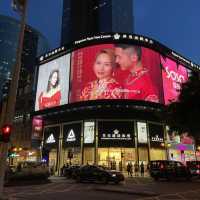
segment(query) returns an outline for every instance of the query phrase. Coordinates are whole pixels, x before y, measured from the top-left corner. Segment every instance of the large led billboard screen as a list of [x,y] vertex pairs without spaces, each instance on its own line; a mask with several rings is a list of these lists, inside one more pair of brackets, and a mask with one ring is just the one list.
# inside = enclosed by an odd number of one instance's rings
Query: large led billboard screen
[[162,75],[163,81],[164,98],[165,104],[169,104],[170,103],[178,100],[178,97],[181,89],[181,85],[187,81],[188,79],[188,69],[172,60],[163,56],[161,56]]
[[122,44],[117,45],[111,44],[104,44],[100,45],[92,46],[76,50],[72,55],[72,66],[71,82],[72,84],[70,96],[70,102],[84,101],[102,99],[128,99],[149,101],[163,103],[162,94],[162,83],[160,63],[160,55],[156,52],[149,49],[137,46]]
[[41,65],[39,68],[38,77],[37,89],[36,93],[35,106],[35,111],[62,105],[68,103],[69,80],[70,62],[70,54],[68,54],[51,61]]
[[[188,80],[189,69],[184,66],[178,58],[178,54],[174,54],[175,58],[172,58],[165,53],[149,46],[138,43],[115,41],[111,40],[111,42],[86,43],[86,44],[77,48],[75,41],[74,45],[76,48],[67,49],[67,54],[50,61],[42,61],[39,67],[37,90],[35,104],[35,111],[71,103],[94,100],[107,99],[119,99],[136,100],[159,103],[166,105],[173,101],[177,101],[182,84]],[[184,60],[182,56],[180,60]]]

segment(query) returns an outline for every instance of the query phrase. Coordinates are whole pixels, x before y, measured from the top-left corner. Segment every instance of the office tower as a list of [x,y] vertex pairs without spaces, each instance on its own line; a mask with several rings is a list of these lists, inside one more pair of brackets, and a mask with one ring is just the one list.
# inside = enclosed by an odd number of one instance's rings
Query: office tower
[[[30,116],[30,112],[34,109],[33,108],[34,103],[32,99],[34,94],[33,91],[34,75],[36,63],[36,57],[49,50],[49,46],[47,41],[45,37],[39,32],[26,24],[25,30],[23,48],[21,62],[21,66],[20,77],[18,87],[18,92],[16,102],[14,125],[14,132],[12,135],[12,144],[16,146],[26,147],[30,147],[30,142],[32,123]],[[0,105],[3,99],[3,94],[2,92],[5,84],[11,77],[11,72],[14,65],[15,65],[16,59],[20,27],[20,22],[10,17],[0,15]]]
[[62,23],[61,40],[61,44],[65,44],[75,40],[79,39],[88,35],[96,34],[102,32],[104,33],[109,32],[123,32],[132,33],[134,32],[133,17],[133,0],[128,0],[124,1],[120,0],[63,0],[63,14]]
[[[10,78],[12,68],[16,61],[16,54],[18,42],[20,27],[20,22],[10,17],[0,15],[0,70],[0,102],[2,98],[2,86],[6,80]],[[49,46],[47,41],[45,37],[40,33],[38,31],[27,25],[25,29],[24,43],[23,48],[22,56],[22,60],[21,75],[25,73],[25,71],[32,74],[34,72],[36,56],[41,54],[45,52],[49,49]]]

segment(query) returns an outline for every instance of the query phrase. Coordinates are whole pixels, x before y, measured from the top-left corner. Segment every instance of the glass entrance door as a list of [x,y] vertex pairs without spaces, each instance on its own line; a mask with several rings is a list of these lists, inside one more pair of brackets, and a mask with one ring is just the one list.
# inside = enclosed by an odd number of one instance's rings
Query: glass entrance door
[[98,151],[98,165],[109,167],[111,169],[121,171],[126,171],[126,167],[128,163],[130,163],[134,164],[135,160],[135,148],[99,148]]
[[55,173],[58,169],[57,170],[58,164],[57,160],[58,162],[57,154],[57,149],[52,149],[49,153],[49,166],[51,175],[54,175]]
[[139,164],[140,167],[142,162],[144,165],[144,171],[147,171],[147,166],[149,162],[149,156],[148,147],[139,147],[138,150]]

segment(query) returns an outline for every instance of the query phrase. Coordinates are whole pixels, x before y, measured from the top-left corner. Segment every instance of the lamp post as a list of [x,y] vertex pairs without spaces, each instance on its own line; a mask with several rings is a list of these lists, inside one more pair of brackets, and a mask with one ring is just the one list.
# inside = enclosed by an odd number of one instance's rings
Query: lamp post
[[[15,114],[15,107],[17,94],[18,84],[20,74],[21,64],[21,57],[23,49],[23,43],[24,37],[25,27],[27,4],[28,0],[13,0],[12,3],[13,9],[18,12],[21,17],[20,26],[20,31],[19,35],[18,46],[16,56],[16,62],[12,69],[11,78],[10,88],[9,91],[7,101],[4,101],[4,105],[3,108],[6,108],[2,110],[0,127],[1,127],[5,124],[7,124],[12,125]],[[8,143],[2,143],[1,154],[2,158],[0,160],[0,200],[3,196],[3,189],[5,173],[7,155],[8,151]]]

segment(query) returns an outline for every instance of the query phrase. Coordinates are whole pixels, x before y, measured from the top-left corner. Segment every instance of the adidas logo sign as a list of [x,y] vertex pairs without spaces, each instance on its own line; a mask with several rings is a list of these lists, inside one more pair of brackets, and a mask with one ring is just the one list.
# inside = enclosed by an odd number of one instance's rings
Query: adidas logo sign
[[54,137],[52,133],[47,139],[46,142],[47,144],[51,144],[56,142]]
[[73,129],[71,129],[68,134],[67,137],[66,141],[69,142],[71,142],[76,141],[76,137],[74,132]]

